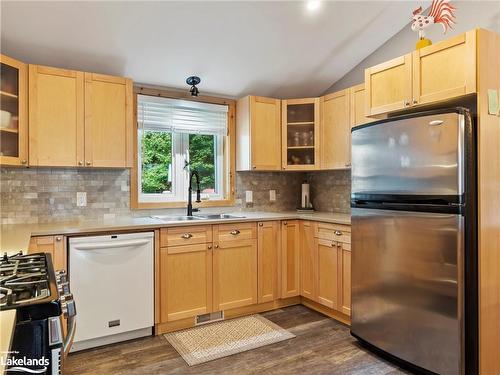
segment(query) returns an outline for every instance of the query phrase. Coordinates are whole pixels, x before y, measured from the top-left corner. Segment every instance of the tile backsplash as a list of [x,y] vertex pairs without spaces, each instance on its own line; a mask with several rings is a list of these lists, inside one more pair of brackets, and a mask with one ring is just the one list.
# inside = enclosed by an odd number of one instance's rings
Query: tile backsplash
[[[10,168],[0,168],[0,219],[2,224],[36,223],[96,219],[107,217],[128,216],[147,216],[153,214],[175,213],[184,212],[184,209],[144,210],[130,210],[130,170],[101,169],[32,168],[28,169]],[[236,177],[236,207],[228,207],[217,209],[217,211],[251,210],[258,211],[281,211],[294,210],[300,203],[301,182],[308,179],[311,184],[311,192],[316,210],[325,211],[349,212],[349,203],[350,175],[348,171],[304,172],[237,172]],[[77,207],[76,192],[87,192],[87,207]],[[253,192],[253,204],[245,204],[245,193],[248,189]],[[276,202],[269,201],[269,190],[276,190]]]

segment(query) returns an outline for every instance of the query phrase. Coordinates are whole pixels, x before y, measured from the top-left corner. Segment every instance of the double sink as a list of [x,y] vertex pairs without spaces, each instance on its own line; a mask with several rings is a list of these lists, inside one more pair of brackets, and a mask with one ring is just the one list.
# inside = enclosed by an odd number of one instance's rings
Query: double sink
[[168,215],[159,215],[151,216],[152,218],[166,222],[188,221],[203,220],[223,220],[236,219],[245,218],[244,216],[240,216],[229,214],[209,214],[203,215],[198,215],[189,216],[185,215],[176,216]]

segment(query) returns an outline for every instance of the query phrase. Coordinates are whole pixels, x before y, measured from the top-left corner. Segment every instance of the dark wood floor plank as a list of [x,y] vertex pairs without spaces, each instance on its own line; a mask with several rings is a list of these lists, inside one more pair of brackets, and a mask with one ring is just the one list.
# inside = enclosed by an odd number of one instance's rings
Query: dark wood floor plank
[[350,334],[348,327],[301,305],[298,305],[262,314],[268,319],[295,334],[296,338],[259,348],[195,366],[189,367],[163,336],[149,337],[70,354],[65,367],[65,374],[71,375],[104,374],[108,375],[123,374],[151,374],[172,375],[207,374],[228,375],[261,374],[286,375],[303,374],[326,375],[390,375],[409,374],[393,364],[387,362],[361,347]]

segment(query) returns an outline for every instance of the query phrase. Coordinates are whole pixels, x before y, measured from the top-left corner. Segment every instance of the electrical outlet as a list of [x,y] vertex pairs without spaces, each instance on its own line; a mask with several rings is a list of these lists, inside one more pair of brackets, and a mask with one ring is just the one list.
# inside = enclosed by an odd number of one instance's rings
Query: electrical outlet
[[246,191],[245,194],[245,202],[248,203],[252,203],[253,201],[253,192],[251,191]]
[[77,192],[77,206],[79,207],[83,207],[87,206],[87,197],[86,192]]
[[276,201],[276,190],[269,190],[269,200],[272,202]]

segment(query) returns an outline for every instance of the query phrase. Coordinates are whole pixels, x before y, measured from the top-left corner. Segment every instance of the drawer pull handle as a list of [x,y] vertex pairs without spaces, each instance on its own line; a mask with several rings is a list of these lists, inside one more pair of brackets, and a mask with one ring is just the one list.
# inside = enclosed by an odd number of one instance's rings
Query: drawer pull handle
[[180,236],[184,239],[189,239],[193,237],[194,236],[190,233],[185,233]]
[[233,230],[229,233],[232,235],[236,235],[240,234],[240,231],[238,230]]
[[335,230],[334,234],[338,236],[341,236],[342,234],[342,232],[338,230]]

